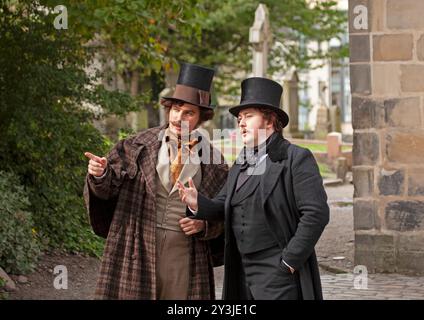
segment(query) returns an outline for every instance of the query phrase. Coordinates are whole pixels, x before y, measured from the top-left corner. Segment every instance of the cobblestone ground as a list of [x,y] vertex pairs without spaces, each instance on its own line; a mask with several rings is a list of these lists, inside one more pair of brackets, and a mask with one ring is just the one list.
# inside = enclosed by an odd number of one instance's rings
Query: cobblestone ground
[[424,277],[408,276],[396,274],[374,274],[368,275],[367,285],[366,288],[359,288],[365,283],[359,278],[355,278],[354,274],[322,274],[321,277],[322,282],[324,299],[329,300],[420,300],[424,299]]
[[[344,274],[334,274],[321,270],[321,278],[323,290],[323,295],[325,300],[424,300],[424,277],[408,276],[396,274],[374,274],[368,275],[366,282],[359,276],[352,273]],[[216,295],[217,299],[221,299],[222,291],[222,271],[220,267],[215,269],[217,277]]]

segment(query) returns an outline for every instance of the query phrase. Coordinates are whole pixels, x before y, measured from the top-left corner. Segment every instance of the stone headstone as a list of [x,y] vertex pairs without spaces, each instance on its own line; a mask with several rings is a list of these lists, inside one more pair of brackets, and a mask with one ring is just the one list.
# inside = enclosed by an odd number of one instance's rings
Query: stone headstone
[[319,85],[320,101],[320,105],[317,110],[317,115],[315,130],[315,139],[322,140],[326,139],[326,137],[329,131],[330,122],[329,115],[329,110],[325,102],[326,101],[325,97],[325,93],[327,88],[324,82],[320,80]]
[[332,132],[327,135],[327,151],[328,159],[331,160],[338,158],[341,153],[342,141],[342,137],[341,133],[337,132]]
[[290,120],[288,126],[284,130],[284,135],[287,137],[298,138],[299,136],[298,124],[299,112],[299,103],[298,90],[299,80],[298,75],[296,71],[294,71],[291,76],[289,80],[285,80],[283,86],[284,89],[283,94],[283,108],[289,116]]
[[328,133],[329,121],[329,114],[328,109],[326,106],[322,105],[318,108],[317,113],[317,117],[314,138],[320,140],[325,140],[326,137]]
[[335,105],[334,105],[329,108],[330,124],[330,128],[331,132],[341,132],[341,109],[339,106]]
[[269,44],[271,41],[272,36],[270,31],[269,20],[269,16],[267,7],[263,4],[259,4],[256,10],[255,15],[255,20],[252,26],[249,31],[249,41],[252,45],[253,49],[253,64],[252,66],[253,76],[260,77],[265,77],[266,75],[268,63],[267,63],[269,47]]
[[342,180],[344,183],[346,180],[346,175],[348,171],[347,159],[343,157],[338,157],[336,161],[336,172],[337,178]]

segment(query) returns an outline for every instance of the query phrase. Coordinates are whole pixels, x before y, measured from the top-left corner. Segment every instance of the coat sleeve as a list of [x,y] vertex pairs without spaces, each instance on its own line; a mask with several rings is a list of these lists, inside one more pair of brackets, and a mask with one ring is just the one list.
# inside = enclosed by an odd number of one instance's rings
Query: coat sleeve
[[283,250],[282,257],[284,261],[295,269],[299,269],[306,261],[312,253],[316,244],[329,220],[329,208],[327,202],[327,197],[315,158],[309,150],[301,148],[295,155],[292,164],[292,179],[293,191],[297,208],[300,214],[300,218],[294,235]]
[[[208,187],[205,191],[207,195],[202,195],[206,198],[211,198],[215,196],[220,193],[225,185],[227,178],[229,169],[222,154],[213,148],[211,148],[214,157],[219,158],[220,162],[216,164],[211,165],[214,170],[209,170],[209,174],[207,174],[208,183]],[[208,240],[213,239],[219,237],[223,233],[224,227],[224,219],[220,219],[214,220],[205,221],[205,231],[197,236],[200,240]],[[187,207],[187,216],[193,217],[193,215]]]
[[108,163],[105,174],[100,178],[96,178],[88,173],[86,179],[86,184],[89,188],[93,195],[100,199],[105,200],[116,197],[118,195],[120,187],[122,183],[123,178],[121,174],[123,167],[123,151],[123,147],[124,141],[120,141],[110,152],[107,156]]
[[114,211],[116,206],[117,198],[124,177],[121,175],[123,164],[123,141],[120,141],[110,152],[107,156],[108,162],[106,173],[102,178],[96,179],[92,176],[88,174],[86,177],[84,188],[84,200],[88,215],[90,224],[97,235],[106,238],[113,218]]
[[225,216],[225,202],[227,195],[227,182],[226,182],[216,197],[212,199],[210,199],[200,193],[198,195],[198,209],[196,214],[192,218],[201,220],[216,221],[223,221]]

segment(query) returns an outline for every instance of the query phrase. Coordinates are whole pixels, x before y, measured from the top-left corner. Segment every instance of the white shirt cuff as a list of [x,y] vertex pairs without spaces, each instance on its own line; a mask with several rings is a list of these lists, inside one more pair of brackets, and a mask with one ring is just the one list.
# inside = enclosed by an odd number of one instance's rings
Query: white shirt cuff
[[197,210],[195,210],[191,209],[188,205],[188,208],[194,215],[197,214]]
[[100,180],[104,178],[106,176],[107,170],[105,170],[103,174],[103,175],[98,177],[93,175],[94,179],[96,180]]
[[288,267],[294,270],[294,268],[292,267],[283,260],[281,261]]

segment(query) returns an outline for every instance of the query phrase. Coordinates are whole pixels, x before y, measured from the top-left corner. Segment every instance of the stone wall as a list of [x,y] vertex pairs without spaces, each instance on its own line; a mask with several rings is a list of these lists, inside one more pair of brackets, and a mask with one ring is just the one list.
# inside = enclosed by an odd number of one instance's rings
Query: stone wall
[[424,273],[424,61],[424,0],[349,0],[350,59],[352,103],[352,118],[354,131],[353,170],[355,190],[354,197],[355,264],[367,265],[369,272],[383,272]]

